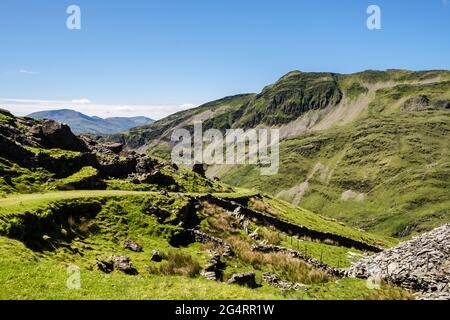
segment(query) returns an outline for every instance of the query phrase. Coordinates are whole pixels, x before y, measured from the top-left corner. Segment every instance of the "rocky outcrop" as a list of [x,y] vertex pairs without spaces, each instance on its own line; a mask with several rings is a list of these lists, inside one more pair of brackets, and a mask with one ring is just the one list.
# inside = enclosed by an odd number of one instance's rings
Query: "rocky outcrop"
[[278,276],[279,275],[268,273],[264,273],[263,276],[263,281],[265,281],[268,285],[284,290],[300,290],[298,289],[306,288],[308,286],[301,284],[297,283],[293,283],[281,280]]
[[137,160],[136,169],[136,173],[140,174],[144,174],[153,172],[158,164],[159,163],[155,160],[146,156],[142,157],[141,157]]
[[106,178],[127,178],[132,182],[137,184],[148,183],[167,186],[175,183],[172,177],[164,175],[157,169],[163,166],[155,159],[136,153],[132,151],[128,152],[122,151],[123,145],[120,143],[113,143],[107,142],[103,143],[99,140],[87,135],[82,135],[80,137],[92,152],[98,155],[99,166],[98,166],[102,176]]
[[101,260],[97,259],[95,263],[97,269],[102,272],[108,274],[114,271],[114,264],[111,260],[109,261]]
[[413,97],[405,101],[406,102],[402,105],[401,110],[406,112],[419,111],[425,110],[429,108],[430,106],[430,101],[428,97],[424,95],[420,95],[420,96]]
[[[37,165],[37,161],[34,161],[34,154],[31,152],[25,149],[18,143],[6,138],[2,135],[0,135],[0,148],[2,157],[19,163],[24,166],[31,166],[36,163]],[[0,125],[0,130],[2,127]]]
[[115,154],[120,154],[123,150],[123,144],[121,143],[106,143],[105,142],[104,147],[109,150]]
[[123,158],[117,157],[112,158],[99,159],[100,163],[100,167],[99,169],[103,177],[122,178],[127,178],[131,174],[135,173],[136,163],[136,159],[133,157],[127,157]]
[[[54,157],[50,154],[39,152],[34,158],[34,162],[40,166],[53,173],[55,173],[55,178],[64,178],[69,176],[79,171],[84,167],[89,166],[96,168],[98,167],[98,163],[97,159],[95,155],[91,153],[81,153],[75,156],[68,155],[64,155],[60,157]],[[96,186],[96,189],[102,189],[102,186]],[[94,185],[98,185],[95,182],[94,180]]]
[[220,248],[223,249],[223,256],[227,257],[232,256],[233,256],[234,252],[233,254],[232,246],[220,238],[214,237],[198,230],[188,230],[188,232],[193,238],[195,242],[202,243],[204,244],[211,243]]
[[51,120],[43,120],[42,122],[32,127],[29,132],[36,138],[40,140],[42,145],[46,148],[57,148],[67,150],[83,152],[87,152],[89,151],[86,145],[79,138],[75,136],[67,125],[59,123],[55,121]]
[[[54,174],[58,178],[63,178],[73,174],[86,166],[99,167],[95,154],[92,153],[85,142],[74,135],[67,126],[50,120],[36,121],[32,119],[14,117],[10,115],[12,121],[0,121],[0,144],[1,156],[6,159],[16,162],[22,166],[28,168],[40,167],[45,169]],[[68,151],[67,153],[55,151],[56,156],[51,149],[56,149]],[[47,152],[41,152],[41,149],[47,149]],[[35,151],[29,148],[35,148]]]
[[134,252],[141,252],[143,251],[143,247],[134,241],[129,239],[126,239],[124,243],[124,249],[126,249],[130,250]]
[[[67,125],[51,120],[36,120],[28,118],[18,118],[5,110],[1,110],[0,133],[0,148],[2,158],[15,162],[26,168],[42,168],[54,174],[57,179],[65,178],[72,175],[88,165],[99,171],[99,178],[81,187],[85,189],[104,189],[104,184],[96,182],[102,179],[128,179],[135,184],[154,184],[175,192],[180,188],[173,177],[162,168],[168,167],[153,158],[131,151],[123,151],[123,143],[105,142],[101,138],[88,135],[75,136]],[[171,165],[174,170],[178,168]]]
[[173,177],[164,173],[160,170],[154,170],[153,172],[147,173],[142,174],[139,178],[139,183],[154,184],[161,186],[167,187],[172,186],[176,187],[177,186],[176,182]]
[[216,281],[221,281],[223,277],[223,270],[225,266],[225,264],[221,261],[221,257],[220,254],[215,253],[203,270],[201,273],[206,279]]
[[156,262],[161,262],[163,259],[163,255],[158,251],[157,250],[153,250],[152,252],[151,261]]
[[46,149],[53,149],[51,148],[81,152],[90,152],[89,148],[85,141],[74,135],[68,126],[52,120],[43,120],[39,121],[28,118],[23,118],[15,117],[6,111],[3,111],[3,115],[11,118],[10,121],[4,121],[0,122],[0,135],[13,141],[14,141],[20,145]]
[[114,255],[106,260],[97,259],[95,263],[97,269],[105,273],[109,274],[115,270],[123,272],[129,275],[137,275],[138,271],[134,268],[132,263],[129,257],[125,256]]
[[421,236],[414,238],[395,247],[384,251],[380,254],[363,259],[355,263],[344,272],[348,276],[362,278],[371,278],[385,280],[406,289],[416,291],[421,293],[420,298],[425,299],[450,299],[450,223]]
[[246,272],[244,273],[239,273],[233,274],[229,281],[226,283],[231,284],[235,284],[248,287],[253,289],[258,287],[258,286],[256,282],[256,278],[255,273],[251,272]]
[[134,268],[132,263],[129,257],[127,256],[123,256],[115,255],[111,257],[114,263],[114,269],[120,271],[124,272],[125,274],[132,275],[137,275],[138,271]]

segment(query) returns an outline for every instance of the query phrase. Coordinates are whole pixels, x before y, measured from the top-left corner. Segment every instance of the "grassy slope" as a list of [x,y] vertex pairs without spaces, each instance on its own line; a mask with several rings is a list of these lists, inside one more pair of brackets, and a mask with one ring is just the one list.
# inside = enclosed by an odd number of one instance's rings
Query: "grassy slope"
[[[147,198],[158,198],[161,194],[156,191],[151,192],[147,191],[99,190],[89,190],[85,191],[79,190],[73,191],[27,194],[28,195],[12,195],[5,198],[0,198],[0,222],[8,224],[8,221],[14,217],[19,217],[26,213],[32,212],[41,215],[46,212],[45,209],[53,204],[69,200],[76,201],[81,201],[93,199],[101,199],[105,200],[114,199],[135,199],[142,201]],[[317,215],[309,211],[294,206],[288,203],[269,197],[265,197],[264,202],[266,207],[270,208],[270,213],[275,215],[281,219],[319,231],[328,232],[336,234],[377,246],[386,247],[395,244],[395,240],[365,232],[345,226],[339,223]],[[231,193],[212,193],[213,196],[230,199],[253,196],[254,192],[247,190],[243,191]],[[171,198],[191,196],[200,196],[205,194],[199,193],[168,193]],[[2,226],[0,223],[0,231]]]
[[[365,73],[343,77],[339,80],[346,93],[363,95],[365,90],[358,90],[357,83],[360,87],[381,81],[408,81],[407,83],[378,90],[373,99],[355,121],[343,126],[335,126],[323,131],[313,131],[308,134],[282,141],[280,151],[281,161],[279,174],[271,177],[261,177],[257,169],[250,166],[236,167],[219,173],[228,184],[244,187],[253,187],[295,202],[306,208],[326,215],[364,229],[396,237],[404,237],[425,231],[450,220],[449,166],[450,162],[449,152],[450,110],[438,107],[446,101],[450,101],[450,84],[447,73],[433,72],[412,74],[404,71],[392,71],[388,73]],[[401,109],[407,99],[420,95],[428,96],[431,106],[439,106],[434,109],[410,112]],[[353,199],[343,201],[343,194],[346,190],[355,193]],[[431,82],[438,74],[442,82]],[[306,190],[300,184],[308,182]],[[425,80],[431,83],[417,83]]]
[[[164,172],[172,176],[187,192],[162,194],[158,188],[152,191],[136,191],[132,182],[119,180],[107,181],[111,190],[82,190],[50,192],[43,186],[40,193],[19,194],[16,189],[10,190],[0,198],[0,254],[0,284],[3,289],[0,295],[0,299],[287,299],[387,299],[410,298],[409,294],[386,285],[379,291],[368,290],[364,281],[348,279],[337,281],[329,278],[301,262],[288,260],[281,256],[252,255],[246,234],[235,230],[222,231],[233,223],[223,224],[223,219],[227,219],[227,214],[223,212],[214,218],[205,215],[200,227],[237,245],[239,256],[228,260],[225,276],[230,277],[233,272],[254,271],[260,283],[263,272],[275,272],[293,281],[299,281],[310,285],[306,291],[283,294],[277,289],[265,285],[255,290],[207,281],[197,274],[192,277],[183,274],[184,265],[173,274],[162,274],[154,271],[161,267],[149,260],[149,251],[156,249],[164,253],[176,252],[188,257],[203,268],[207,264],[209,246],[195,244],[182,248],[174,248],[169,245],[171,234],[180,228],[176,225],[157,223],[156,218],[145,213],[144,204],[150,203],[170,213],[169,221],[176,219],[179,209],[185,205],[188,197],[203,195],[215,190],[214,196],[234,200],[257,196],[258,192],[238,188],[234,190],[220,183],[206,184],[203,178],[181,169],[181,174],[177,174],[164,167]],[[352,229],[269,197],[264,197],[266,203],[278,217],[318,230],[333,232],[373,244],[392,244],[388,240]],[[348,249],[301,238],[301,246],[305,246],[307,253],[331,265],[343,267],[349,264]],[[106,275],[94,269],[94,259],[104,259],[113,254],[128,254],[141,274],[133,277],[116,272]],[[71,290],[66,287],[68,265],[75,265],[81,268],[81,290]],[[144,253],[135,253],[124,250],[121,245],[126,238],[133,238],[145,247]],[[96,173],[90,168],[83,168],[79,173],[64,179],[58,179],[54,183],[81,178]],[[5,162],[5,169],[20,171],[24,177],[33,172]],[[277,232],[281,239],[273,244],[290,246],[289,235]],[[268,229],[265,234],[274,233]],[[102,209],[96,214],[99,205]],[[214,214],[221,210],[213,210]]]
[[[336,113],[327,114],[319,125],[306,132],[301,131],[299,136],[282,141],[280,173],[272,177],[261,177],[259,171],[249,166],[212,168],[211,175],[219,176],[232,185],[258,189],[276,196],[283,191],[282,198],[297,203],[310,210],[335,218],[359,228],[401,238],[423,232],[449,220],[450,194],[448,189],[449,155],[449,131],[450,71],[423,71],[389,70],[385,71],[368,71],[347,75],[323,73],[311,73],[291,72],[272,85],[265,88],[261,94],[244,96],[225,103],[221,100],[171,116],[150,126],[139,128],[129,134],[130,139],[145,138],[152,154],[170,158],[170,147],[167,141],[169,134],[163,142],[155,138],[162,132],[169,133],[170,129],[182,124],[184,128],[190,128],[189,120],[207,110],[233,104],[232,112],[225,110],[218,114],[209,114],[205,128],[253,127],[259,125],[269,125],[282,126],[295,119],[306,119],[302,126],[328,107],[333,107],[341,98],[341,103],[335,107]],[[423,111],[406,111],[402,108],[409,98],[426,96],[433,108]],[[348,192],[353,199],[343,200],[344,192]],[[304,186],[299,186],[306,181],[309,185],[305,193]]]
[[[275,194],[308,181],[309,187],[300,202],[301,206],[362,228],[390,235],[401,236],[430,229],[449,219],[450,198],[449,182],[449,143],[447,138],[450,130],[450,116],[448,111],[435,112],[425,111],[414,115],[395,114],[366,119],[353,126],[336,129],[302,138],[293,139],[282,142],[280,151],[281,159],[279,174],[271,177],[261,177],[257,169],[247,166],[228,171],[224,179],[227,183],[243,187],[253,187]],[[342,200],[342,194],[349,190],[365,196],[364,201]],[[283,198],[292,201],[299,192],[284,193]]]
[[[102,208],[93,220],[84,220],[78,225],[57,216],[50,219],[51,223],[39,233],[27,233],[25,237],[32,237],[32,244],[42,243],[55,249],[32,250],[19,241],[0,236],[0,283],[3,289],[0,295],[1,299],[287,299],[389,299],[410,298],[409,294],[386,285],[380,290],[369,290],[364,281],[352,279],[337,280],[328,277],[300,262],[287,260],[279,256],[263,256],[250,254],[247,236],[232,227],[229,223],[223,224],[222,220],[227,218],[219,210],[201,211],[201,228],[232,242],[237,253],[236,257],[226,259],[227,267],[225,271],[226,279],[234,272],[255,271],[260,282],[263,271],[280,273],[294,281],[300,281],[310,285],[307,290],[283,294],[278,290],[266,285],[254,290],[207,281],[196,275],[188,276],[183,273],[186,267],[182,267],[174,274],[161,274],[155,271],[160,265],[149,260],[150,252],[155,249],[164,253],[173,252],[187,256],[202,267],[207,263],[209,246],[196,244],[175,249],[168,244],[169,236],[178,226],[158,223],[156,218],[145,213],[141,204],[149,201],[168,211],[175,210],[181,206],[184,200],[183,196],[174,202],[173,195],[164,196],[159,194],[142,193],[130,195],[114,191],[115,197],[99,201],[99,194],[80,193],[89,198],[71,198],[75,192],[50,193],[49,199],[53,201],[59,198],[60,205],[67,205],[63,212],[68,215],[71,206],[76,206],[77,215],[83,214],[83,203],[89,204],[102,203]],[[117,272],[107,275],[95,270],[94,259],[103,259],[113,254],[127,254],[141,274],[134,276],[127,276]],[[71,290],[66,287],[68,277],[67,268],[70,264],[81,268],[81,290]],[[328,250],[320,250],[325,260],[331,262],[338,257],[346,265],[343,248],[328,245]],[[144,253],[133,253],[122,248],[122,242],[129,237],[144,246]],[[49,205],[45,215],[58,214],[58,205]],[[302,242],[310,248],[324,245],[306,240]],[[4,200],[0,207],[7,208],[4,204],[9,204],[9,209],[14,208],[13,201]],[[289,268],[292,264],[298,265],[295,269]],[[311,249],[313,255],[319,251]],[[282,235],[286,240],[288,235]]]
[[64,299],[76,300],[107,299],[153,300],[176,299],[200,300],[245,299],[263,300],[268,299],[382,299],[402,299],[409,298],[408,294],[397,289],[384,285],[381,290],[368,290],[364,281],[355,279],[346,279],[335,282],[316,285],[304,292],[293,293],[286,295],[281,294],[279,290],[266,286],[253,290],[237,286],[232,286],[203,279],[199,277],[192,278],[181,276],[163,276],[147,274],[142,274],[133,277],[120,273],[105,274],[83,268],[81,272],[81,290],[69,290],[66,285],[68,277],[67,266],[72,265],[79,265],[83,263],[78,257],[64,259],[60,256],[57,260],[47,255],[39,255],[31,251],[17,241],[0,237],[0,283],[2,287],[0,294],[0,299],[14,300],[33,299],[45,300]]
[[[144,204],[151,203],[171,214],[167,221],[176,221],[179,209],[185,205],[188,197],[209,193],[213,190],[222,191],[212,194],[217,197],[237,200],[258,195],[255,191],[237,188],[233,190],[217,182],[210,188],[200,187],[204,181],[196,175],[186,174],[175,178],[187,190],[201,190],[205,192],[169,193],[165,195],[159,191],[83,190],[48,192],[21,194],[8,192],[0,200],[0,261],[0,284],[3,289],[0,295],[0,299],[287,299],[392,299],[411,298],[408,293],[386,285],[380,290],[369,290],[364,281],[351,279],[338,280],[331,279],[301,262],[288,260],[281,256],[265,256],[251,254],[248,236],[237,230],[223,231],[233,223],[222,224],[227,215],[223,213],[215,219],[205,215],[200,227],[237,245],[238,256],[228,260],[225,275],[228,279],[233,272],[254,271],[260,283],[263,272],[275,272],[291,280],[309,284],[307,290],[283,294],[278,290],[266,285],[254,290],[207,281],[198,275],[188,276],[183,273],[187,266],[181,266],[176,273],[164,274],[158,272],[159,265],[149,261],[149,251],[156,249],[164,253],[176,252],[190,258],[202,268],[207,263],[209,246],[197,244],[175,249],[169,245],[170,236],[180,228],[176,225],[157,223],[156,218],[145,213]],[[280,217],[319,230],[333,232],[378,245],[392,243],[385,239],[380,244],[380,238],[341,225],[269,197],[264,197],[267,206]],[[309,255],[335,266],[349,266],[348,249],[329,244],[301,239],[301,244]],[[104,259],[113,254],[128,254],[140,272],[139,276],[127,276],[118,272],[106,275],[94,269],[94,259]],[[71,290],[66,287],[68,265],[75,265],[81,268],[81,290]],[[122,243],[127,238],[131,238],[144,245],[145,253],[133,253],[122,249]],[[282,238],[274,244],[291,246],[288,234],[276,233]],[[128,186],[130,182],[115,180],[112,184],[115,190],[119,182]],[[86,168],[69,179],[80,176],[92,170]],[[266,230],[266,235],[274,231]],[[96,214],[99,205],[102,209]],[[221,210],[213,210],[214,214]]]
[[[233,244],[238,256],[227,259],[226,279],[234,272],[255,271],[259,282],[263,272],[276,272],[291,281],[309,284],[306,290],[286,294],[267,286],[253,290],[206,281],[196,274],[190,276],[185,273],[195,266],[205,267],[210,246],[195,244],[175,249],[168,244],[171,236],[180,229],[177,218],[181,207],[187,203],[188,196],[215,192],[218,197],[236,198],[253,196],[256,192],[239,190],[235,192],[221,184],[209,185],[196,176],[169,173],[184,188],[180,193],[161,194],[150,185],[146,191],[137,191],[130,181],[109,181],[107,191],[72,191],[18,195],[21,186],[40,186],[39,179],[46,180],[49,174],[38,170],[29,172],[4,160],[0,170],[16,173],[13,179],[33,177],[32,181],[1,182],[4,199],[0,198],[0,284],[3,289],[0,298],[13,299],[182,299],[386,299],[410,298],[409,294],[386,285],[380,290],[369,290],[364,281],[353,279],[336,280],[301,262],[291,260],[283,256],[255,254],[249,250],[253,242],[242,230],[236,229],[228,214],[216,208],[202,210],[200,228]],[[396,94],[409,94],[410,88],[401,87],[395,92],[383,92],[366,112],[372,117],[345,128],[337,128],[311,136],[286,141],[283,145],[289,157],[283,158],[284,176],[261,179],[251,167],[240,168],[228,175],[230,180],[239,178],[239,185],[253,185],[272,193],[297,184],[299,176],[306,179],[319,161],[325,164],[333,174],[318,173],[311,176],[309,190],[302,202],[305,206],[354,223],[354,213],[366,218],[360,226],[393,235],[392,229],[404,231],[411,218],[410,213],[399,222],[391,220],[403,216],[394,211],[397,202],[385,207],[379,199],[392,199],[411,206],[417,216],[425,219],[419,226],[427,228],[447,217],[445,199],[448,194],[442,182],[448,181],[448,146],[442,136],[449,133],[445,112],[428,111],[399,118],[394,108],[384,108],[386,101],[397,100]],[[394,240],[353,229],[271,197],[263,196],[263,206],[269,213],[316,230],[332,232],[377,245],[393,245]],[[261,229],[261,237],[268,242],[298,249],[333,266],[347,266],[350,262],[349,251],[359,253],[330,243],[294,238],[262,226],[254,226]],[[117,271],[107,276],[95,270],[93,264],[96,258],[106,258],[112,254],[128,254],[140,272],[139,276],[125,276]],[[233,103],[233,116],[220,112],[208,125],[230,126],[242,107],[254,96],[242,96],[204,107],[218,109]],[[386,74],[368,73],[344,79],[334,78],[350,95],[364,94],[364,89],[354,84],[363,79],[377,82]],[[187,264],[168,269],[171,263],[181,263],[170,260],[159,265],[149,261],[149,254],[154,248],[168,254],[175,252],[184,256]],[[82,276],[82,290],[69,290],[65,285],[67,274],[66,267],[71,264],[80,266]],[[354,203],[350,212],[348,202],[339,202],[340,196],[348,187],[367,194],[365,202]],[[160,223],[145,210],[149,203],[170,213],[166,223]],[[144,245],[144,253],[133,253],[122,249],[123,240],[131,238]],[[427,89],[434,100],[444,98],[441,88],[432,86]],[[395,77],[410,77],[408,73],[395,71]],[[379,118],[392,127],[380,129]],[[417,208],[421,209],[431,206],[422,216]],[[444,216],[435,216],[440,205]],[[192,119],[187,111],[182,120]],[[60,151],[50,150],[50,154],[57,156]],[[411,187],[418,190],[411,198]],[[45,186],[35,190],[31,188],[27,191],[46,190]],[[414,152],[420,145],[422,153]],[[367,150],[369,144],[375,151]],[[387,214],[379,216],[382,209]],[[422,74],[426,80],[430,74]]]
[[122,135],[113,137],[113,139],[123,140],[129,148],[138,148],[147,144],[146,148],[151,147],[149,151],[151,155],[156,155],[162,158],[170,159],[170,146],[171,134],[173,129],[179,127],[192,130],[194,121],[203,121],[204,129],[214,128],[225,129],[230,128],[231,126],[241,114],[241,110],[252,98],[254,94],[244,94],[235,96],[228,97],[205,104],[197,108],[180,112],[158,121],[154,122],[153,124],[134,128]]
[[44,189],[42,185],[51,177],[50,173],[42,169],[31,170],[31,169],[21,167],[17,164],[0,157],[0,196],[14,192],[18,192],[22,193],[42,191]]

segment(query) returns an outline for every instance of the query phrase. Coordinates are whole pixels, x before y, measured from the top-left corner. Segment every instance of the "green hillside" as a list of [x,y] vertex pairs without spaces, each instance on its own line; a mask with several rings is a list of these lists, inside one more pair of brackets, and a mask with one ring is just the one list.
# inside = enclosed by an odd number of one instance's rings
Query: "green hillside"
[[[198,209],[198,229],[224,239],[231,244],[234,251],[233,256],[220,258],[224,265],[222,272],[224,282],[235,272],[255,272],[257,282],[264,285],[254,289],[204,279],[199,273],[208,263],[210,250],[223,250],[211,244],[189,243],[178,245],[172,240],[184,229],[168,219],[164,222],[158,221],[157,216],[149,215],[146,206],[155,202],[159,209],[177,214],[179,206],[190,200],[185,194],[173,203],[171,196],[162,196],[158,193],[111,193],[104,196],[95,193],[79,192],[77,196],[74,192],[68,194],[46,204],[46,194],[38,197],[43,201],[34,209],[27,206],[25,214],[1,202],[0,237],[0,282],[4,289],[0,294],[1,299],[287,299],[400,299],[411,298],[410,293],[385,285],[379,290],[369,290],[364,280],[336,278],[299,260],[280,254],[262,254],[250,251],[250,247],[255,240],[250,239],[247,234],[232,223],[231,217],[221,210],[205,202]],[[261,236],[271,243],[302,248],[310,255],[331,265],[347,266],[351,263],[348,252],[362,253],[361,251],[306,239],[293,243],[287,234],[278,233],[270,229],[260,229]],[[107,274],[97,270],[97,260],[106,261],[113,255],[127,255],[138,273],[131,275],[118,271]],[[285,280],[301,283],[305,286],[303,290],[283,292],[262,282],[264,272],[279,274]],[[68,265],[79,267],[81,274],[81,290],[71,290],[66,286]],[[132,239],[143,247],[143,252],[133,252],[123,248],[125,239]],[[155,262],[150,259],[153,250],[158,250],[164,258],[162,262]]]
[[254,187],[271,193],[310,210],[324,214],[363,229],[398,237],[405,237],[431,229],[450,220],[450,177],[449,146],[450,120],[448,111],[424,111],[420,114],[399,114],[373,117],[362,120],[353,125],[311,134],[307,136],[288,139],[282,142],[280,153],[281,159],[279,175],[267,177],[260,176],[258,169],[246,166],[229,170],[224,176],[225,181],[241,187]]
[[128,133],[124,141],[133,141],[127,145],[169,159],[171,146],[170,135],[173,129],[178,127],[191,128],[194,119],[204,121],[205,130],[212,127],[224,131],[229,128],[245,128],[264,127],[279,128],[282,140],[280,153],[281,161],[279,174],[269,177],[260,176],[258,168],[250,166],[215,166],[208,169],[208,176],[218,176],[231,185],[258,189],[308,209],[370,231],[401,238],[425,231],[450,220],[449,206],[450,200],[448,168],[449,160],[450,71],[424,71],[388,70],[384,71],[368,71],[352,74],[315,73],[291,72],[272,85],[268,86],[259,94],[231,97],[180,113],[146,127],[139,128]]
[[[122,151],[122,146],[73,135],[66,125],[47,120],[40,121],[16,117],[0,108],[0,287],[0,299],[335,299],[413,299],[412,293],[385,283],[377,290],[369,289],[365,280],[345,278],[340,269],[350,266],[356,257],[364,257],[396,244],[396,240],[358,230],[254,190],[235,188],[169,162],[132,152]],[[293,250],[300,256],[279,252],[266,252],[256,250],[271,245],[286,250]],[[250,273],[252,282],[235,281],[243,272]],[[282,284],[268,282],[268,278],[281,278]],[[78,280],[72,282],[74,273]]]
[[180,112],[158,121],[150,125],[142,126],[133,129],[124,134],[112,136],[106,139],[123,142],[129,149],[149,148],[160,157],[162,156],[166,158],[170,158],[170,142],[172,131],[176,128],[184,128],[189,130],[193,130],[194,121],[204,121],[204,129],[215,128],[226,129],[231,128],[234,122],[239,119],[242,113],[242,106],[247,104],[254,96],[253,94],[244,94],[225,98],[205,104],[195,109]]

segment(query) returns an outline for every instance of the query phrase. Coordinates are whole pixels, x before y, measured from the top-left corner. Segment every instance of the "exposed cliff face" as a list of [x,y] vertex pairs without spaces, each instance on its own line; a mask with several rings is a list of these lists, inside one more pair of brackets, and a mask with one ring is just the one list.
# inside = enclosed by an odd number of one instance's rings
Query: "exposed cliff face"
[[270,126],[279,125],[289,123],[295,120],[309,111],[314,110],[323,109],[329,106],[335,106],[343,99],[343,93],[340,89],[336,75],[329,73],[312,73],[292,72],[283,77],[276,83],[267,87],[251,101],[246,106],[241,118],[237,120],[236,127],[252,128],[262,124]]

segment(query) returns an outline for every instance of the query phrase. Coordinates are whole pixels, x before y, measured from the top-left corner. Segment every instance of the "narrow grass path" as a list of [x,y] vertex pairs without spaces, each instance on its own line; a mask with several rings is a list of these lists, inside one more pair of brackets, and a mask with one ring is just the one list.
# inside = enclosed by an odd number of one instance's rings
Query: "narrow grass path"
[[[15,194],[4,198],[0,198],[0,214],[5,213],[18,213],[34,209],[54,201],[69,199],[103,198],[135,196],[156,195],[161,192],[149,191],[133,191],[111,190],[78,190],[76,191],[59,191],[44,193],[22,194]],[[238,192],[230,193],[214,193],[213,196],[231,199],[246,196],[251,196],[256,194],[256,192],[249,190],[238,190]],[[200,196],[207,195],[200,193],[168,193],[169,195]]]

